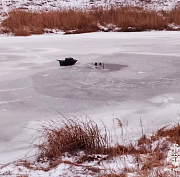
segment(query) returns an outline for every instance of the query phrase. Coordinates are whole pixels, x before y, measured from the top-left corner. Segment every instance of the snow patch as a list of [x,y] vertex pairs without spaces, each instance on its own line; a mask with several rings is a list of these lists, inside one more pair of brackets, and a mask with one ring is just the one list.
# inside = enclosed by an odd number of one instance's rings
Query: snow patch
[[152,103],[157,104],[168,104],[169,102],[174,100],[175,99],[167,95],[160,95],[155,97],[154,97],[148,100]]

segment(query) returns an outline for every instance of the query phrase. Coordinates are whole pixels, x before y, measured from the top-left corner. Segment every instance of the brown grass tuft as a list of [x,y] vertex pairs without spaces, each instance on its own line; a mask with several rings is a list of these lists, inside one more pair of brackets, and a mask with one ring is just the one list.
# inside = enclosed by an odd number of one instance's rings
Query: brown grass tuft
[[100,130],[99,130],[97,125],[95,122],[88,118],[85,120],[78,120],[77,118],[69,119],[66,118],[62,120],[57,122],[52,122],[46,126],[43,127],[42,137],[46,140],[45,142],[38,146],[39,148],[39,160],[42,159],[47,159],[51,160],[56,159],[61,156],[64,152],[74,153],[80,150],[82,150],[89,153],[105,153],[106,149],[108,149],[109,144],[108,143],[108,138],[107,134],[103,135],[101,135]]
[[168,126],[162,127],[164,128],[159,129],[153,138],[156,137],[167,137],[167,140],[171,141],[169,142],[175,143],[179,145],[180,145],[180,125],[178,122],[176,125],[170,128],[170,126],[168,129]]

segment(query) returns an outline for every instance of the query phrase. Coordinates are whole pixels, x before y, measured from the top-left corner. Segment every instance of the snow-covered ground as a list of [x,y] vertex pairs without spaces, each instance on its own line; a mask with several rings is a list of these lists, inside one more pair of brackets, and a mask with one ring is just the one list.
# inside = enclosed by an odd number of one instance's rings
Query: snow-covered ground
[[[141,134],[143,124],[143,131],[148,134],[166,125],[173,124],[179,120],[180,98],[180,52],[179,48],[180,44],[180,32],[163,32],[119,33],[95,33],[72,35],[47,35],[24,37],[10,37],[0,36],[0,144],[0,165],[26,156],[34,155],[33,152],[28,153],[30,143],[35,132],[34,128],[48,119],[62,119],[61,113],[65,115],[82,117],[88,115],[96,121],[102,120],[113,135],[122,134],[114,118],[119,118],[128,131],[124,133],[123,140],[119,137],[119,141],[125,143],[138,138]],[[77,65],[66,67],[60,67],[56,59],[62,59],[69,56],[79,59]],[[95,62],[101,62],[105,64],[105,69],[97,69],[93,66]],[[140,119],[143,121],[141,126]]]

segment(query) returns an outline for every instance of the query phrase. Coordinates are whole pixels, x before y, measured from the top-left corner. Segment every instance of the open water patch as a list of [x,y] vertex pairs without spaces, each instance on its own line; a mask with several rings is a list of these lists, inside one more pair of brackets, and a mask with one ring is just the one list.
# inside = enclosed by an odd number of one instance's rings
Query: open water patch
[[129,67],[126,65],[117,64],[111,63],[106,63],[100,62],[97,62],[89,64],[89,67],[95,69],[106,71],[112,71],[110,72],[114,71],[118,71],[123,69],[124,68]]

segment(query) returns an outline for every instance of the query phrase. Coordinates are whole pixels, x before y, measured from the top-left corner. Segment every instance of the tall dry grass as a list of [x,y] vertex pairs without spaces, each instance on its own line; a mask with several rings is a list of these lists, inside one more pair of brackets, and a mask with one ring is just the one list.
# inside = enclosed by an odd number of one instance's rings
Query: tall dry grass
[[156,134],[152,138],[156,139],[158,137],[167,137],[168,140],[173,143],[180,145],[180,125],[178,122],[175,126],[167,128],[169,127],[167,126],[166,126],[158,130]]
[[14,34],[18,36],[22,34],[22,35],[41,34],[43,33],[45,28],[52,29],[59,29],[65,31],[75,30],[77,33],[98,31],[97,30],[99,29],[95,20],[94,18],[87,13],[86,12],[69,10],[65,11],[49,12],[40,12],[40,13],[21,11],[23,10],[13,11],[9,13],[9,17],[1,23],[4,28],[10,29]]
[[107,11],[97,11],[97,15],[95,15],[99,18],[99,22],[103,25],[105,26],[108,24],[113,24],[122,29],[120,30],[123,31],[129,31],[130,29],[133,30],[133,27],[135,31],[141,31],[153,29],[158,30],[164,29],[166,26],[165,22],[163,21],[163,17],[158,14],[157,12],[153,11],[146,11],[142,9],[129,7],[125,7],[127,8],[112,9]]
[[[41,134],[43,142],[39,145],[35,145],[38,147],[38,161],[43,162],[47,160],[49,163],[49,165],[45,167],[37,166],[33,163],[26,161],[18,161],[16,166],[24,166],[29,169],[34,170],[39,170],[48,171],[56,167],[60,164],[68,164],[72,166],[77,166],[85,169],[85,170],[97,175],[107,177],[111,176],[113,177],[120,176],[124,177],[134,173],[135,176],[148,177],[166,177],[175,176],[172,171],[165,171],[167,153],[169,149],[168,145],[170,141],[169,137],[174,140],[173,143],[179,143],[175,140],[179,140],[180,125],[178,124],[173,127],[168,128],[166,127],[160,129],[152,136],[148,137],[144,135],[138,140],[136,145],[133,146],[132,144],[126,146],[122,146],[118,144],[115,146],[110,146],[109,140],[105,126],[104,128],[104,134],[102,135],[100,130],[95,122],[89,118],[85,119],[72,118],[64,117],[64,119],[49,122],[40,129]],[[110,172],[110,170],[105,171],[101,168],[103,164],[103,162],[107,163],[111,163],[113,159],[117,158],[119,156],[121,159],[122,155],[131,155],[134,159],[134,163],[138,164],[136,168],[125,166],[125,168],[119,170]],[[64,155],[70,157],[76,156],[73,161],[63,160],[62,156]],[[120,119],[116,119],[118,124],[121,128],[125,128],[124,127]],[[96,166],[89,166],[88,163],[93,161],[96,161]],[[80,150],[84,151],[83,155],[76,153]],[[162,137],[166,137],[166,140],[161,141]],[[67,155],[63,153],[68,152]],[[154,148],[151,146],[157,146]],[[161,143],[156,143],[159,141]],[[101,154],[108,154],[104,155]]]
[[51,161],[57,160],[60,157],[66,152],[71,154],[75,154],[79,151],[85,152],[85,156],[82,157],[77,163],[86,161],[89,157],[88,154],[103,154],[112,157],[128,154],[140,153],[140,151],[137,151],[131,144],[127,146],[122,146],[124,145],[117,144],[113,146],[111,144],[111,134],[107,131],[105,125],[103,129],[99,129],[99,128],[95,121],[94,121],[88,117],[86,119],[70,118],[66,117],[58,121],[50,121],[40,129],[41,139],[41,143],[35,147],[38,148],[38,161],[50,160]]
[[172,23],[176,25],[180,25],[180,7],[176,8],[171,11],[166,13],[167,22],[170,23]]
[[109,137],[106,133],[102,135],[100,130],[95,122],[89,118],[88,118],[84,120],[80,120],[76,118],[65,118],[57,122],[52,121],[47,124],[48,125],[43,126],[43,128],[41,132],[42,134],[43,143],[39,145],[38,146],[38,159],[40,160],[47,159],[51,160],[56,159],[66,152],[73,153],[77,153],[77,151],[81,150],[87,153],[105,153],[106,149],[108,149],[109,145]]
[[24,36],[34,34],[40,34],[44,33],[44,29],[57,29],[65,31],[67,34],[74,33],[92,32],[100,30],[99,24],[109,28],[109,30],[113,30],[113,28],[118,27],[119,31],[135,31],[154,30],[158,30],[169,29],[169,24],[180,25],[180,17],[179,19],[180,12],[180,8],[177,8],[171,11],[166,12],[164,11],[159,12],[155,11],[150,11],[144,10],[140,8],[130,7],[122,7],[124,8],[119,8],[107,10],[103,10],[102,8],[94,9],[87,11],[64,10],[62,11],[36,12],[31,12],[20,10],[15,10],[9,13],[9,17],[2,22],[3,28],[14,33],[14,35],[20,36]]

